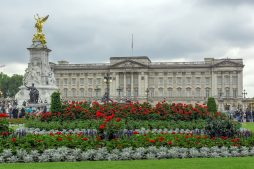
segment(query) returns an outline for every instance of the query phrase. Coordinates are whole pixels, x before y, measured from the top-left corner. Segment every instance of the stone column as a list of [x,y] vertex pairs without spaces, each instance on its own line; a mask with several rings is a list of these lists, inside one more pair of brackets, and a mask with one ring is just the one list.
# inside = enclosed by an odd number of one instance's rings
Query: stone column
[[116,75],[116,89],[115,89],[117,93],[116,95],[118,98],[118,91],[117,90],[120,86],[119,80],[120,76],[119,78],[119,72],[117,72]]
[[243,78],[242,71],[239,71],[238,74],[238,97],[242,98],[243,86]]
[[211,77],[211,96],[217,96],[218,98],[217,94],[218,96],[217,85],[218,87],[217,80],[217,75],[212,68]]
[[134,83],[133,78],[134,80],[133,76],[133,72],[131,72],[131,97],[135,96],[134,95],[134,90],[133,85],[134,87]]
[[142,94],[141,81],[141,73],[138,73],[138,97],[144,96]]
[[149,87],[148,82],[148,74],[145,74],[144,77],[144,90],[141,92],[144,94],[141,94],[145,97],[146,96],[145,93],[146,89]]
[[113,75],[110,75],[112,79],[112,84],[111,82],[110,87],[110,93],[114,100],[115,94],[116,84],[116,80],[114,80],[113,79],[115,79],[116,75],[115,71],[114,73],[111,74]]
[[123,96],[126,96],[126,72],[124,72],[124,83]]

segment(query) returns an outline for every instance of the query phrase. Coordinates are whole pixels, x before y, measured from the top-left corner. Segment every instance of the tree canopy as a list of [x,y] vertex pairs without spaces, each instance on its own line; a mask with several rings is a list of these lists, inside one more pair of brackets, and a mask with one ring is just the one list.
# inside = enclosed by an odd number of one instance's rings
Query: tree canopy
[[1,72],[0,75],[0,89],[2,93],[3,97],[14,97],[15,95],[19,90],[19,88],[22,84],[23,77],[24,76],[15,74],[11,76],[8,76],[8,75]]

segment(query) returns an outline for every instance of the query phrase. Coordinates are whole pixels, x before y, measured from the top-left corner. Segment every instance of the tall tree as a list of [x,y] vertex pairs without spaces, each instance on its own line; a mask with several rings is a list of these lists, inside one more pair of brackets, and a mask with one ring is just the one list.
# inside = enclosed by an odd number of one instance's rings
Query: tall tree
[[17,93],[19,89],[18,87],[22,85],[23,76],[21,75],[13,74],[15,75],[9,76],[8,75],[1,72],[0,75],[0,89],[2,92],[4,97],[14,97],[16,93]]

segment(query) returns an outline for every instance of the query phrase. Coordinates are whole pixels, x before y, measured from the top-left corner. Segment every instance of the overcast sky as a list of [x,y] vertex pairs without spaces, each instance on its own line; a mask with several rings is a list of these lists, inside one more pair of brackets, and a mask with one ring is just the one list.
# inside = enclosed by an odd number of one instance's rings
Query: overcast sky
[[131,34],[134,33],[134,55],[139,56],[147,56],[153,61],[202,61],[204,57],[225,58],[243,58],[245,66],[244,69],[244,87],[248,93],[247,97],[254,97],[254,56],[254,0],[53,0],[14,0],[8,1],[4,0],[0,0],[0,38],[1,42],[0,49],[0,65],[4,64],[6,67],[0,69],[3,72],[9,74],[23,74],[29,58],[29,54],[26,48],[30,46],[33,35],[36,31],[34,27],[34,16],[37,12],[42,16],[51,15],[43,28],[47,39],[47,45],[52,51],[50,55],[50,61],[55,62],[62,60],[67,60],[72,63],[98,63],[109,62],[109,57],[116,56],[127,56],[131,55]]

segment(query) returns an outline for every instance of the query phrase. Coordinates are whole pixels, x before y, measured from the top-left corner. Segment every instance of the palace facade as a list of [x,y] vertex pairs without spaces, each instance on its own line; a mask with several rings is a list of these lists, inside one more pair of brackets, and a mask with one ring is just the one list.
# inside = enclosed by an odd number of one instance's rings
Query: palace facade
[[66,61],[60,61],[56,64],[51,62],[51,67],[54,72],[57,84],[61,93],[64,98],[75,98],[80,99],[97,98],[101,98],[107,90],[107,84],[103,81],[107,77],[110,81],[109,85],[110,97],[114,100],[123,98],[143,100],[147,99],[157,101],[165,99],[169,101],[181,102],[200,103],[206,102],[207,98],[211,96],[215,98],[219,106],[219,110],[229,110],[241,108],[242,104],[243,78],[243,69],[244,67],[242,59],[224,59],[204,58],[204,61],[192,62],[153,62],[146,56],[139,56],[137,57],[110,57],[110,63],[88,64],[71,64]]

